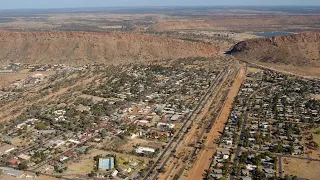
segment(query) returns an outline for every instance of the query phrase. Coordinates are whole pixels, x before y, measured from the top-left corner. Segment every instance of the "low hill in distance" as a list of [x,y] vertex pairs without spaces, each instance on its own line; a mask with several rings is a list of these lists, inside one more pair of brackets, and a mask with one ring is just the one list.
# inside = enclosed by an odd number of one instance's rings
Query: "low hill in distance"
[[240,42],[235,45],[230,52],[230,54],[242,60],[243,60],[260,64],[265,65],[283,70],[294,73],[298,73],[309,76],[315,76],[320,77],[320,32],[307,32],[305,33],[288,35],[284,36],[278,36],[270,38],[262,38],[252,39],[245,41]]
[[284,31],[292,31],[296,32],[309,31],[317,31],[320,27],[319,25],[320,21],[320,16],[314,15],[308,15],[300,16],[302,15],[286,16],[273,16],[268,17],[264,16],[259,17],[259,16],[248,17],[244,16],[240,16],[204,20],[190,20],[180,21],[160,22],[153,25],[147,30],[152,31],[166,31],[189,30],[205,30],[224,31],[247,32],[261,32]]
[[91,32],[22,32],[0,31],[0,64],[6,64],[10,62],[15,62],[35,64],[54,64],[61,63],[71,65],[76,65],[96,63],[101,64],[118,63],[128,63],[138,61],[146,61],[166,59],[175,59],[189,57],[208,57],[218,54],[217,48],[206,44],[166,38],[158,38],[151,36],[132,34],[103,33]]

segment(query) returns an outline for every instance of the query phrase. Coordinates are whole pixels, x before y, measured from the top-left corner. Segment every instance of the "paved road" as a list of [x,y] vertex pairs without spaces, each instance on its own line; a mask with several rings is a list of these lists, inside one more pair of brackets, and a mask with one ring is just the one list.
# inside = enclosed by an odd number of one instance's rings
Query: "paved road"
[[[147,180],[153,172],[154,170],[157,166],[162,160],[162,159],[168,151],[172,146],[174,142],[179,137],[180,133],[183,133],[181,137],[177,140],[177,142],[173,148],[172,149],[170,153],[167,157],[163,162],[160,167],[161,168],[163,168],[167,163],[169,159],[173,154],[174,156],[175,151],[180,143],[181,143],[184,137],[188,132],[189,131],[183,131],[183,130],[194,115],[197,112],[204,107],[204,106],[208,101],[209,98],[206,98],[207,96],[212,94],[211,89],[216,89],[219,83],[224,75],[227,71],[228,68],[227,68],[221,72],[215,80],[211,87],[207,92],[202,98],[199,102],[195,109],[188,117],[182,126],[173,137],[162,153],[151,167],[146,175],[146,176],[142,179]],[[157,170],[156,172],[153,179],[155,179],[158,177],[159,173]],[[191,127],[193,124],[194,120],[193,119],[188,127]]]
[[280,155],[276,156],[278,157],[278,164],[279,168],[278,166],[279,174],[279,176],[282,180],[283,176],[282,171],[283,173],[282,166],[282,156]]

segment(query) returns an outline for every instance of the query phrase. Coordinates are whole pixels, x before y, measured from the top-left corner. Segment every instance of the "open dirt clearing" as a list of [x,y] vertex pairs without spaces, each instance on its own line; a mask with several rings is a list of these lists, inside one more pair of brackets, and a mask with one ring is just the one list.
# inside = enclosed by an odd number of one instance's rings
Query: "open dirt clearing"
[[32,76],[32,75],[40,73],[44,75],[45,76],[53,75],[57,72],[53,71],[43,72],[29,72],[24,70],[19,73],[0,73],[0,87],[4,87],[10,85],[10,83],[14,82],[14,81],[22,79],[27,77],[28,76]]
[[246,69],[248,70],[247,71],[246,74],[255,73],[261,72],[262,70],[263,69],[253,68],[254,67],[250,67]]
[[221,134],[219,132],[223,131],[226,122],[229,116],[231,108],[233,104],[234,99],[237,95],[241,85],[245,77],[245,66],[242,66],[229,92],[227,98],[220,115],[218,117],[207,137],[208,137],[205,143],[205,149],[200,152],[198,160],[196,162],[193,167],[189,172],[188,177],[188,179],[192,180],[199,179],[203,179],[203,174],[208,167],[210,166],[211,160],[210,160],[215,153],[216,151],[216,141],[220,136]]
[[291,175],[296,176],[300,178],[306,178],[312,180],[318,180],[320,175],[319,166],[320,168],[320,162],[311,161],[293,158],[283,158],[283,165],[284,175]]
[[315,94],[311,95],[311,97],[316,99],[320,100],[320,94]]
[[69,167],[68,172],[67,170],[67,174],[86,174],[94,170],[94,162],[93,157],[83,157],[85,158],[80,158],[82,159],[74,163],[70,166]]

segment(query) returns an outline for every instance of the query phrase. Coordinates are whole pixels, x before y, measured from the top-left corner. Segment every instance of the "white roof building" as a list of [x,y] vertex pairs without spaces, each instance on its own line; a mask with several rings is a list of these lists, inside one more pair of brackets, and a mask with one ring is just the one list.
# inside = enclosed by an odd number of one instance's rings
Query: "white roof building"
[[146,147],[139,147],[136,149],[136,153],[143,154],[145,152],[149,152],[154,153],[155,151],[155,149]]
[[21,129],[22,127],[26,125],[26,123],[24,122],[15,126],[17,127],[15,128]]
[[17,157],[24,160],[28,160],[27,161],[31,159],[31,156],[27,155],[22,153],[23,154],[21,154]]
[[166,126],[171,129],[175,127],[175,124],[161,123],[160,121],[157,125],[158,128],[164,126]]
[[78,144],[80,143],[80,141],[72,140],[74,139],[69,139],[68,141],[73,143]]
[[63,156],[63,157],[58,160],[61,162],[62,162],[70,158],[68,157]]
[[246,167],[248,170],[253,170],[254,169],[258,167],[255,165],[247,164]]
[[118,172],[117,170],[114,170],[112,174],[110,174],[114,177],[117,176]]
[[179,119],[180,117],[180,115],[176,114],[172,116],[171,119],[173,121],[175,121]]

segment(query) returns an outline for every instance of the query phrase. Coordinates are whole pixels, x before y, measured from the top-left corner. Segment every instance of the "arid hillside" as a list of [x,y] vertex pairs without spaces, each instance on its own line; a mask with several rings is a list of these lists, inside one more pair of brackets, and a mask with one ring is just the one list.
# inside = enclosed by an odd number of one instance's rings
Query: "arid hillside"
[[188,57],[206,57],[215,55],[219,52],[215,47],[205,44],[165,38],[158,38],[151,36],[147,36],[132,34],[103,33],[87,32],[20,32],[2,31],[0,34],[0,63],[3,64],[10,62],[14,62],[50,64],[61,63],[75,65],[93,63],[123,63],[139,61],[144,61],[166,59],[174,59]]
[[[278,36],[270,38],[263,38],[253,39],[241,42],[235,45],[230,52],[231,54],[240,59],[254,62],[268,64],[274,67],[280,66],[285,67],[293,67],[292,72],[296,66],[298,68],[303,68],[312,75],[319,74],[320,70],[320,32],[305,32],[307,33],[289,35],[285,36]],[[310,71],[314,68],[314,72]]]
[[297,15],[292,16],[282,16],[260,17],[256,16],[250,17],[232,17],[215,19],[207,20],[176,21],[168,22],[163,22],[152,25],[148,30],[151,31],[163,31],[186,30],[211,30],[234,31],[243,31],[241,32],[250,31],[287,31],[311,31],[316,30],[320,28],[319,24],[320,22],[320,16],[310,15],[303,15],[305,16]]

